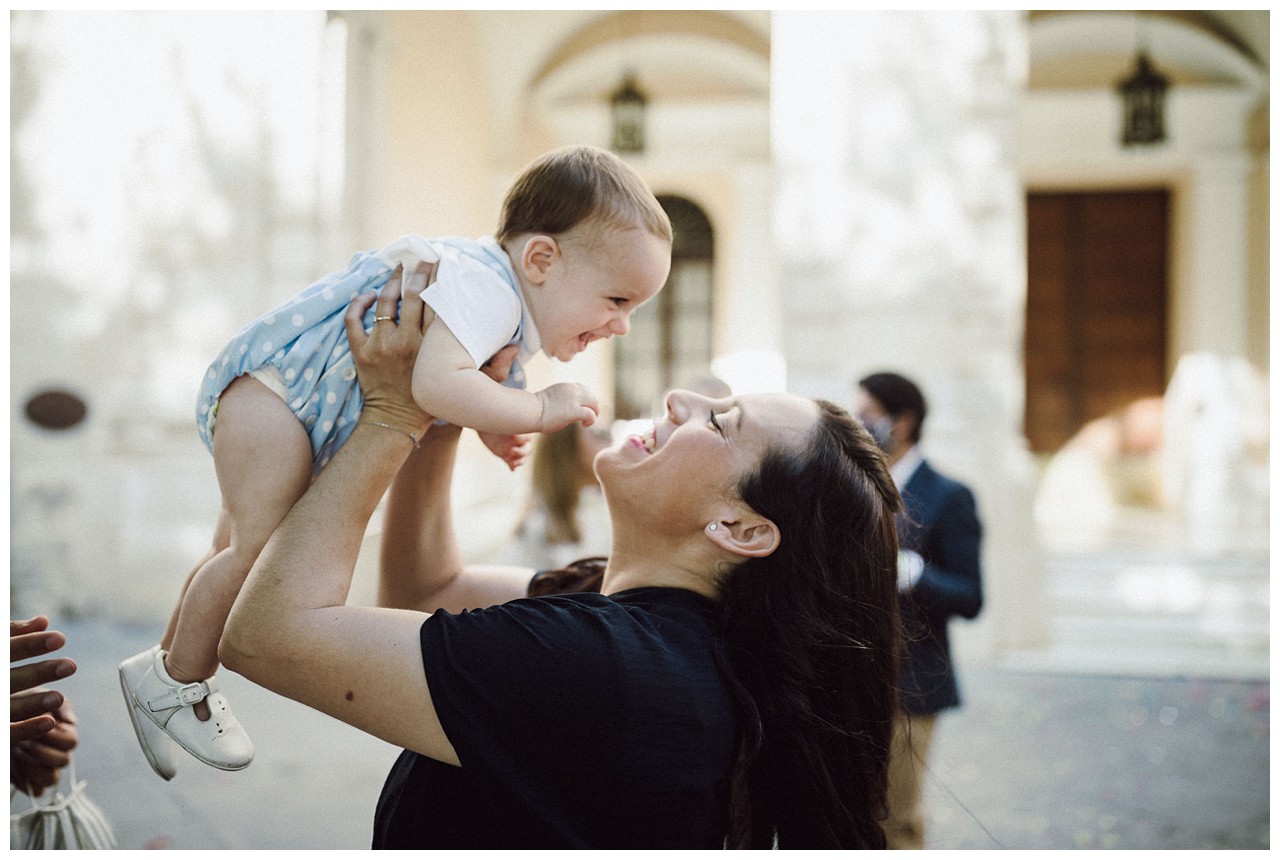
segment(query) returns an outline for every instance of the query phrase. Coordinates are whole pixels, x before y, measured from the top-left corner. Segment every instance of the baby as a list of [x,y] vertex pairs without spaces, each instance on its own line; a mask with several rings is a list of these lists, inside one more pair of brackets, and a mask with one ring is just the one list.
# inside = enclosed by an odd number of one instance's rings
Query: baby
[[[119,676],[133,726],[150,766],[166,780],[175,776],[179,746],[208,765],[236,771],[251,763],[254,747],[217,687],[217,648],[227,616],[252,565],[272,532],[354,429],[364,404],[342,318],[353,297],[381,288],[401,269],[404,289],[418,289],[435,316],[426,331],[413,373],[413,396],[423,411],[438,420],[476,429],[487,446],[514,469],[528,448],[520,434],[554,431],[577,421],[588,427],[599,412],[595,396],[583,386],[564,382],[536,392],[525,391],[518,363],[501,386],[479,370],[495,353],[514,343],[525,360],[538,351],[567,362],[594,341],[628,333],[630,313],[658,293],[669,273],[672,232],[667,216],[641,178],[617,156],[593,147],[569,147],[548,153],[527,167],[508,192],[497,237],[477,239],[403,237],[377,252],[355,254],[346,270],[322,279],[238,333],[207,370],[197,409],[199,433],[212,453],[223,502],[212,548],[190,574],[162,642],[120,664]],[[436,281],[427,287],[423,262],[436,264]],[[383,320],[371,307],[365,318],[366,331]]]

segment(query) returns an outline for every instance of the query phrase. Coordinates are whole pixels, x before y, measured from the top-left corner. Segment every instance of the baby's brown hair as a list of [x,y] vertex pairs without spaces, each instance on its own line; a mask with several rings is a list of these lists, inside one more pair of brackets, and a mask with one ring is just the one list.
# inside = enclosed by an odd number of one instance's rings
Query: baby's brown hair
[[628,229],[641,227],[668,242],[672,242],[672,229],[668,216],[644,181],[634,169],[613,153],[591,146],[571,146],[550,151],[527,166],[511,187],[504,202],[501,225],[496,239],[504,245],[521,235],[539,233],[558,237],[583,224],[596,221],[602,229]]

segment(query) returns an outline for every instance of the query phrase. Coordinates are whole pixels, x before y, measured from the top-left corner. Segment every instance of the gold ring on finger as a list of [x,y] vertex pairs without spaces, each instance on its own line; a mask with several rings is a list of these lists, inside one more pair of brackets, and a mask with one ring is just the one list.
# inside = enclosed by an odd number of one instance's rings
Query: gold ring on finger
[[374,323],[385,321],[393,321],[395,317],[391,316],[375,316]]

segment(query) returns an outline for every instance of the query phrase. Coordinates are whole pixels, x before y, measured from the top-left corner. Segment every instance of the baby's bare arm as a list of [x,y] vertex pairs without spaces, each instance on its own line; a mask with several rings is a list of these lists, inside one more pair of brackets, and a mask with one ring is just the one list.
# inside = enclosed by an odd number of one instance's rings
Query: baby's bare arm
[[517,434],[541,431],[542,406],[536,393],[505,387],[489,378],[476,367],[469,354],[442,320],[435,319],[427,329],[413,372],[412,394],[419,407],[429,414],[459,426],[492,433]]

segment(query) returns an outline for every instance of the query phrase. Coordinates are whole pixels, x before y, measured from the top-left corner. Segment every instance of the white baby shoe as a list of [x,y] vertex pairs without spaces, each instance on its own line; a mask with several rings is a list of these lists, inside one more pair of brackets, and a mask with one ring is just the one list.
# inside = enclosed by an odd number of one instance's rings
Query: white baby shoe
[[[150,762],[160,775],[169,778],[153,759],[164,760],[156,754],[157,746],[163,749],[163,744],[147,743],[155,733],[166,736],[204,763],[223,770],[239,770],[249,766],[255,752],[251,740],[230,710],[214,676],[200,682],[182,683],[171,678],[164,665],[165,652],[157,647],[123,662],[120,668],[121,682],[137,733]],[[211,716],[207,721],[198,720],[193,706],[203,700],[207,701]]]
[[120,682],[135,733],[148,762],[156,773],[166,780],[171,780],[176,774],[180,747],[162,730],[138,710],[131,691],[143,674],[150,670],[160,648],[159,644],[122,662],[119,667]]

